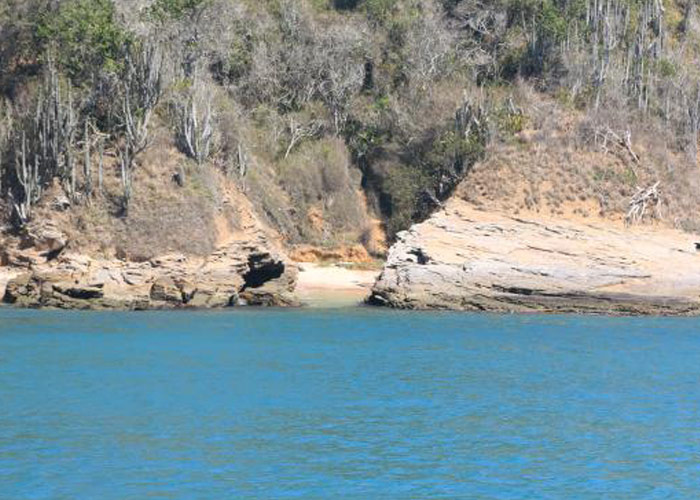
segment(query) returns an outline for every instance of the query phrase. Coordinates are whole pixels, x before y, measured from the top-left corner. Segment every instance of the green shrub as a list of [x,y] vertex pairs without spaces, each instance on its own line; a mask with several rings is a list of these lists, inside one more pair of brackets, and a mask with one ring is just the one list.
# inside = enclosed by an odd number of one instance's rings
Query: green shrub
[[[507,137],[520,133],[524,129],[527,119],[520,109],[515,109],[506,103],[496,109],[494,116],[499,133]],[[562,95],[560,99],[564,100],[567,96]]]
[[149,8],[147,12],[151,18],[159,21],[172,20],[179,20],[192,14],[207,4],[211,0],[156,0]]
[[112,0],[70,0],[60,4],[57,11],[48,11],[40,18],[36,31],[38,38],[44,46],[52,48],[58,64],[76,84],[101,70],[117,72],[122,64],[120,60],[122,48],[131,36],[118,25],[115,19],[115,7]]

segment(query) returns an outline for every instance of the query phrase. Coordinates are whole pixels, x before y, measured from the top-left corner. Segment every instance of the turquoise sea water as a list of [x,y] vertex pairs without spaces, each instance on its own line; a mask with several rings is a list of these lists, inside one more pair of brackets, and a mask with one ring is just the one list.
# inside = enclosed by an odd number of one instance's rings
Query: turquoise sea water
[[636,319],[563,316],[511,316],[397,312],[362,309],[312,311],[236,310],[213,313],[66,313],[0,309],[0,499],[456,499],[659,499],[700,497],[700,321],[692,319]]

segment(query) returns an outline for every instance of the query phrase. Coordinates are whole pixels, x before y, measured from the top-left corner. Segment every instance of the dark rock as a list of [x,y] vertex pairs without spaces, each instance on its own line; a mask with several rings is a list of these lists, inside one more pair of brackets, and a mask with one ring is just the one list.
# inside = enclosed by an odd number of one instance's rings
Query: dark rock
[[83,300],[90,300],[102,298],[104,296],[103,285],[80,285],[66,284],[60,283],[62,284],[53,284],[53,290],[61,294],[71,298]]
[[177,286],[172,279],[165,277],[161,277],[151,286],[150,295],[150,299],[154,301],[165,302],[175,304],[179,304],[183,303],[182,291]]

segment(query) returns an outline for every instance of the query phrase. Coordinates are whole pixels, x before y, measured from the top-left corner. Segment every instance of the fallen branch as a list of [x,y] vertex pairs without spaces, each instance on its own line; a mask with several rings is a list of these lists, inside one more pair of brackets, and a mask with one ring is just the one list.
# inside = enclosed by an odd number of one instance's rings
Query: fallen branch
[[661,199],[658,187],[660,183],[660,181],[645,189],[637,187],[637,192],[632,198],[629,203],[629,209],[625,217],[625,221],[627,225],[641,222],[646,214],[649,207],[653,206],[656,213],[652,216],[656,217],[658,214],[658,209],[661,203]]

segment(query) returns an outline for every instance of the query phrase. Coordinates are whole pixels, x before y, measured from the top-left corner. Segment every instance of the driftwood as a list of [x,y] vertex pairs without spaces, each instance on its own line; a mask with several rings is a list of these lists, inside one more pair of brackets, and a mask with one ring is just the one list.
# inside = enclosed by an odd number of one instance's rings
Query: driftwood
[[637,192],[632,198],[629,203],[629,209],[625,217],[625,221],[627,225],[641,222],[649,209],[653,207],[655,212],[653,216],[657,217],[661,199],[660,194],[658,189],[660,182],[657,182],[651,186],[644,189],[638,187]]

